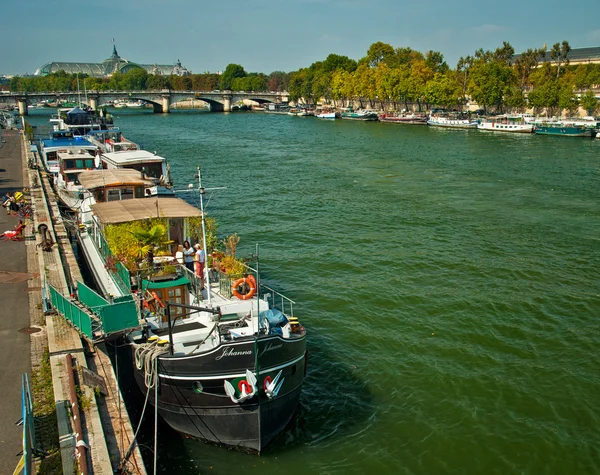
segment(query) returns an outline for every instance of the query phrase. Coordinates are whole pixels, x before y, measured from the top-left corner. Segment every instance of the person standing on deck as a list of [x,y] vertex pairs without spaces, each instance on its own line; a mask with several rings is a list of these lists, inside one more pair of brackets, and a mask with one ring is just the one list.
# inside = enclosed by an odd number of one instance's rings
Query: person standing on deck
[[194,269],[195,251],[191,246],[189,241],[185,240],[183,244],[183,253],[184,263],[187,269],[194,273]]
[[204,278],[205,256],[204,251],[199,243],[194,246],[196,250],[194,264],[195,262],[195,269],[196,275],[200,278],[201,284],[201,289],[204,289]]

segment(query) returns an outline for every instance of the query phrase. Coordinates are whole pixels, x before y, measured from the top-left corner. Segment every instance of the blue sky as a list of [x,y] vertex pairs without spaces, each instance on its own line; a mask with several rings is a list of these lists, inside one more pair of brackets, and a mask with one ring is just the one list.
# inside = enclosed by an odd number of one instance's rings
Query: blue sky
[[0,74],[25,74],[50,61],[81,62],[99,62],[111,55],[113,37],[121,57],[143,64],[173,64],[178,59],[194,73],[222,71],[229,63],[241,64],[247,72],[293,71],[324,59],[332,52],[359,60],[372,43],[379,41],[398,47],[408,46],[424,53],[430,49],[442,52],[449,65],[454,68],[459,57],[471,54],[478,48],[494,49],[509,40],[517,52],[566,40],[574,47],[600,46],[600,24],[597,13],[591,5],[576,7],[563,0],[523,1],[377,0],[107,0],[99,2],[63,0],[23,0],[4,2],[0,9],[4,44],[0,54]]

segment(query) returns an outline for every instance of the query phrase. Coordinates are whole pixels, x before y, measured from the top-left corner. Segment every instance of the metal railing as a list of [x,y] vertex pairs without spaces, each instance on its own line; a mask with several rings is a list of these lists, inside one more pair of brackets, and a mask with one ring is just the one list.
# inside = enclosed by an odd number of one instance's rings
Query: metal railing
[[[289,317],[293,317],[293,307],[295,302],[283,294],[260,282],[258,292],[259,297],[268,302],[271,308],[276,308]],[[225,297],[230,299],[233,295],[232,288],[234,282],[239,279],[251,275],[257,276],[257,270],[249,266],[245,265],[247,271],[242,274],[228,274],[215,270],[208,270],[218,276],[219,288],[219,293]]]
[[[106,241],[102,234],[98,232],[97,223],[94,223],[88,231],[96,248],[98,251],[104,263],[106,268],[113,278],[114,281],[121,291],[122,293],[126,295],[131,293],[130,280],[130,274],[126,267],[112,254]],[[109,262],[115,264],[107,265]]]

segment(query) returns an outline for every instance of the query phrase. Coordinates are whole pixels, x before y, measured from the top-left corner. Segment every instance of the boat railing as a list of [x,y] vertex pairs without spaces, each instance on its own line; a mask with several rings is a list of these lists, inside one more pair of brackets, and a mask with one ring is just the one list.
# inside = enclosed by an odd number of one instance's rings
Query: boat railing
[[130,274],[128,270],[112,253],[103,235],[98,231],[98,227],[95,225],[90,228],[89,227],[88,232],[92,238],[92,241],[104,263],[105,267],[111,275],[116,285],[117,285],[124,295],[131,294],[130,279]]
[[[269,303],[269,308],[276,308],[286,315],[291,317],[294,313],[293,312],[295,302],[288,297],[269,286],[260,282],[258,292],[258,296]],[[245,264],[246,272],[239,274],[230,274],[217,270],[208,270],[217,278],[219,285],[219,293],[227,298],[233,297],[233,283],[237,280],[251,274],[257,276],[257,270]],[[211,281],[213,280],[211,276]]]

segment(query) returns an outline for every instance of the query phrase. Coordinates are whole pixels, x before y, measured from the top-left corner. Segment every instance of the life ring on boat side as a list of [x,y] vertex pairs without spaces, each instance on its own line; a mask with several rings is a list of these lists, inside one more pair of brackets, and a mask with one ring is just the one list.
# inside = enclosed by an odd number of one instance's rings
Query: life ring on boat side
[[151,294],[152,296],[161,308],[165,308],[165,305],[160,299],[155,291],[152,291]]
[[245,390],[246,394],[250,394],[252,391],[252,387],[249,382],[245,380],[241,380],[238,384],[238,388],[241,394],[242,393],[243,393],[245,388]]
[[264,379],[263,384],[263,390],[267,391],[266,390],[268,385],[272,382],[272,378],[270,376],[266,376]]
[[243,300],[247,300],[251,298],[255,295],[256,291],[256,281],[254,277],[250,275],[250,276],[236,280],[232,285],[232,292],[238,299]]

